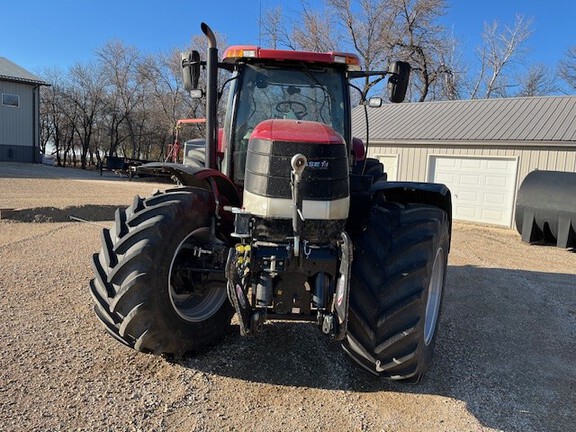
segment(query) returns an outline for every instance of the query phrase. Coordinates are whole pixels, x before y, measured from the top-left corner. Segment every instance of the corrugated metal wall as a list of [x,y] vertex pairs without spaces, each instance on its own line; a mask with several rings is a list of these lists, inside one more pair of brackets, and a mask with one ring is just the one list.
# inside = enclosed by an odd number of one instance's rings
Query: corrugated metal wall
[[[34,102],[34,86],[4,81],[0,81],[0,98],[2,93],[17,95],[20,97],[20,104],[19,108],[3,106],[0,99],[0,160],[9,160],[12,158],[18,158],[15,160],[30,162],[34,161],[35,133],[34,121],[35,121],[33,110],[38,107]],[[26,160],[20,160],[23,156]]]
[[[430,155],[444,155],[490,157],[518,157],[517,175],[514,196],[516,196],[519,187],[526,175],[535,170],[546,170],[572,172],[576,172],[576,145],[558,144],[547,147],[521,146],[513,144],[506,148],[491,146],[483,146],[479,144],[458,147],[426,144],[420,145],[403,145],[403,146],[372,143],[368,153],[372,157],[379,155],[398,155],[397,180],[402,181],[415,181],[424,182],[428,181],[428,163]],[[501,146],[506,146],[506,142],[501,142]]]
[[415,146],[390,146],[372,143],[368,153],[372,157],[379,154],[398,155],[398,180],[405,181],[427,181],[427,167],[429,155],[483,156],[518,157],[518,185],[527,174],[536,169],[576,172],[576,147],[570,147],[566,146],[561,148],[555,147],[540,148],[526,147],[510,147],[506,148],[484,147],[478,145],[471,147]]

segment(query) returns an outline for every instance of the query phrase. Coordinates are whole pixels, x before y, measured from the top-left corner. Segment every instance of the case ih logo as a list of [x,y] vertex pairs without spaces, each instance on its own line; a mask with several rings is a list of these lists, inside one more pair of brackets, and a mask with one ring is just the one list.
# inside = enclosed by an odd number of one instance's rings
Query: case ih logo
[[308,167],[312,169],[328,169],[329,163],[327,160],[322,160],[324,161],[308,161]]

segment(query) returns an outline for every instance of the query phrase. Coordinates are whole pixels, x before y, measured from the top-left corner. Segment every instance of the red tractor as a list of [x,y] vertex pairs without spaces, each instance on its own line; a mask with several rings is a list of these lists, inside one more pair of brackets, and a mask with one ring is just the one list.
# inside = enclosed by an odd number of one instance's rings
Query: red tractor
[[[392,379],[416,381],[425,373],[433,354],[451,237],[451,196],[445,185],[386,181],[381,163],[365,157],[361,140],[351,138],[351,79],[387,75],[391,102],[401,102],[406,94],[410,65],[396,61],[390,71],[361,71],[355,54],[272,50],[251,46],[228,47],[219,63],[215,37],[207,24],[200,25],[210,44],[205,62],[195,50],[182,57],[184,82],[192,97],[206,97],[206,134],[204,158],[199,157],[187,165],[172,163],[146,164],[137,170],[176,177],[181,186],[144,198],[136,197],[129,209],[117,211],[114,226],[103,231],[101,252],[93,256],[94,279],[89,283],[97,315],[112,336],[133,349],[176,358],[202,350],[220,341],[230,328],[233,315],[237,314],[241,335],[255,335],[264,330],[267,320],[300,320],[314,322],[325,335],[340,342],[345,352],[367,371]],[[227,107],[223,127],[217,125],[218,69],[229,70]],[[201,67],[206,71],[206,91],[197,88]],[[382,101],[374,98],[369,103],[378,105]]]

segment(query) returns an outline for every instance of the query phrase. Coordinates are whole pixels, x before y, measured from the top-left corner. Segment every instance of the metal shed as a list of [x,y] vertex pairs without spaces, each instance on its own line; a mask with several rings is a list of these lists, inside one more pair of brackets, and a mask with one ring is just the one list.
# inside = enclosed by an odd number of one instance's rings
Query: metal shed
[[0,57],[0,161],[33,162],[39,162],[39,100],[40,86],[49,84],[4,57]]
[[[388,104],[380,108],[368,109],[370,141],[368,155],[380,159],[384,164],[390,180],[409,181],[426,181],[446,183],[452,191],[455,219],[512,227],[517,189],[527,174],[535,170],[576,172],[576,96],[540,97]],[[366,140],[366,126],[362,106],[353,110],[353,135]]]

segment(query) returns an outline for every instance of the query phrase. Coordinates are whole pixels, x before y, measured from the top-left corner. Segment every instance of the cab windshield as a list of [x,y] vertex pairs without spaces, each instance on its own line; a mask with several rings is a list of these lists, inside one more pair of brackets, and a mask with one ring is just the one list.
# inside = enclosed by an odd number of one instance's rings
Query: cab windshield
[[345,96],[344,81],[342,72],[329,68],[316,68],[284,69],[259,65],[245,65],[241,80],[238,84],[237,111],[232,133],[233,162],[234,180],[241,183],[244,177],[245,155],[249,137],[256,126],[261,122],[268,119],[290,119],[320,122],[331,126],[337,132],[345,138]]

